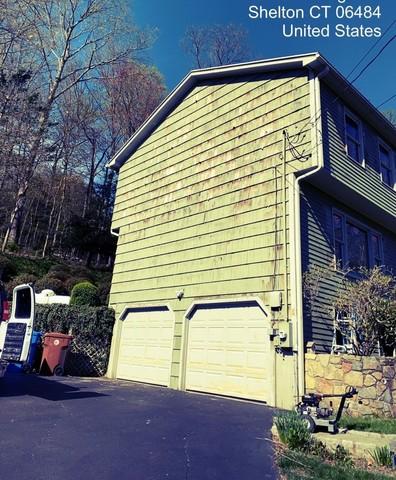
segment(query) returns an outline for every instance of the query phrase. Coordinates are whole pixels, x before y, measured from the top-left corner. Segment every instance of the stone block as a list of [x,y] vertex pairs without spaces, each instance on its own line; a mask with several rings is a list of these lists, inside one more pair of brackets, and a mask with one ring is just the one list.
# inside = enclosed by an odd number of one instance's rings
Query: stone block
[[395,374],[395,368],[392,366],[386,366],[384,367],[383,368],[383,374],[386,378],[390,379],[394,378]]
[[360,388],[358,395],[359,395],[359,398],[364,399],[377,399],[377,391],[376,387],[372,386],[373,387]]
[[361,405],[359,405],[358,414],[360,416],[366,416],[373,415],[374,411],[374,409],[369,406]]
[[329,360],[331,364],[340,364],[342,360],[342,357],[339,355],[331,355]]
[[356,360],[352,362],[352,370],[357,371],[361,371],[362,369],[362,361]]
[[374,371],[376,372],[372,372],[371,375],[375,378],[377,379],[375,380],[380,380],[384,377],[383,376],[382,372],[378,371]]
[[364,386],[369,387],[375,385],[376,385],[377,381],[375,377],[369,374],[364,377]]
[[389,404],[392,402],[392,395],[389,389],[386,389],[384,393],[382,394],[381,399],[382,400],[386,403]]
[[352,369],[352,364],[351,362],[343,361],[342,364],[342,369],[344,373],[347,373],[351,371]]
[[363,369],[366,370],[377,370],[379,369],[379,365],[378,358],[376,357],[363,357]]
[[325,375],[325,370],[323,366],[318,362],[313,366],[312,373],[312,375],[316,377],[324,377]]
[[351,371],[351,372],[345,374],[344,379],[346,386],[352,386],[358,388],[363,386],[363,376],[362,372],[355,371]]
[[324,378],[317,378],[316,381],[316,391],[320,393],[327,394],[332,394],[333,392],[333,383],[328,380]]
[[305,355],[305,359],[308,360],[316,361],[315,360],[317,355],[313,353],[306,353]]
[[317,354],[317,359],[323,367],[327,367],[329,363],[329,359],[330,355],[326,354],[319,354],[318,356]]
[[383,394],[387,388],[387,386],[381,382],[378,382],[376,386],[377,396],[377,398],[380,398]]
[[345,354],[347,355],[343,355],[343,359],[347,361],[352,362],[358,359],[361,359],[362,357],[350,354]]
[[333,393],[336,394],[341,394],[345,393],[345,384],[342,382],[338,382],[333,384]]
[[314,370],[314,366],[312,362],[305,362],[305,371],[306,375],[313,375]]
[[316,385],[315,383],[315,379],[311,376],[306,376],[306,388],[309,390],[314,390]]
[[330,380],[343,380],[344,378],[344,373],[342,369],[330,364],[321,376],[325,377]]

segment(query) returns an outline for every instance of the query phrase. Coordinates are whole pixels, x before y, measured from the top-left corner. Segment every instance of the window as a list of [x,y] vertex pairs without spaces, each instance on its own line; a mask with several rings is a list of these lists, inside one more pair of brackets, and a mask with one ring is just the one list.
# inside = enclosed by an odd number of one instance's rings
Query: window
[[353,224],[349,221],[346,222],[347,240],[347,245],[348,267],[353,269],[357,269],[361,267],[369,268],[368,245],[368,233],[364,230]]
[[361,131],[361,127],[359,121],[355,117],[348,113],[345,113],[345,145],[348,156],[358,163],[362,163],[362,150]]
[[392,152],[384,146],[380,144],[379,147],[379,152],[380,170],[382,182],[393,188],[394,186],[394,181],[392,167]]
[[343,219],[341,215],[334,213],[333,219],[334,225],[334,244],[335,254],[338,264],[341,269],[344,267],[343,262],[345,256],[344,251],[344,246],[343,223]]
[[381,245],[381,238],[378,234],[374,233],[371,233],[371,240],[373,259],[373,265],[379,266],[383,264],[382,260]]
[[370,268],[376,265],[379,266],[383,264],[382,243],[382,239],[381,235],[340,212],[334,211],[333,217],[334,252],[337,268],[341,269],[346,268],[354,270],[361,268]]

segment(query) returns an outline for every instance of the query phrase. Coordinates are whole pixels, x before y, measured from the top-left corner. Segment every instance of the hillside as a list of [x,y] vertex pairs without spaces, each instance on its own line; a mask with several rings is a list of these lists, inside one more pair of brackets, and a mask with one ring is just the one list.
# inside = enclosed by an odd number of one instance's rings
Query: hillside
[[0,279],[5,285],[9,295],[11,295],[13,288],[17,285],[23,283],[33,283],[37,292],[47,288],[52,290],[59,295],[70,295],[72,289],[74,285],[82,281],[89,281],[98,287],[99,298],[102,305],[107,305],[112,272],[110,268],[102,269],[89,268],[77,263],[65,262],[57,258],[37,258],[13,254],[0,254]]

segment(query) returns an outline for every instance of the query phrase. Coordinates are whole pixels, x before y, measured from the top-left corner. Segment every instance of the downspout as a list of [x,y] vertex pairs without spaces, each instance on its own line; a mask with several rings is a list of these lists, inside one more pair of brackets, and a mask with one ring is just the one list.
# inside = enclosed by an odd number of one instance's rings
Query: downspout
[[282,184],[283,194],[282,192],[283,206],[282,210],[283,212],[283,217],[282,221],[283,225],[283,240],[284,250],[283,255],[284,259],[284,294],[285,316],[284,321],[287,322],[289,321],[289,300],[288,296],[289,288],[288,282],[287,255],[287,220],[286,210],[287,204],[287,161],[286,157],[287,153],[287,133],[284,129],[283,133],[282,174]]
[[301,244],[301,228],[300,205],[300,183],[324,168],[323,148],[321,139],[318,133],[318,122],[322,122],[322,116],[320,92],[320,79],[327,75],[329,71],[329,67],[327,66],[316,75],[311,70],[310,74],[314,92],[313,95],[314,117],[313,115],[314,124],[312,130],[314,137],[314,143],[316,152],[317,166],[304,174],[294,177],[293,199],[294,209],[294,252],[296,280],[295,285],[295,298],[297,329],[297,346],[298,358],[297,362],[298,374],[298,397],[300,398],[305,392],[305,359],[304,336],[303,296],[302,267]]

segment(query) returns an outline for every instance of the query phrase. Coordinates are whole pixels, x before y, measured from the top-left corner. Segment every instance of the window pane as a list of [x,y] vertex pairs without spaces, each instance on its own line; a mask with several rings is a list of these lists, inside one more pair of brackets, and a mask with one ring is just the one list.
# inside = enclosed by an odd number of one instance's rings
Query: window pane
[[333,217],[334,235],[336,240],[340,240],[341,241],[343,240],[342,225],[342,218],[340,215],[336,214],[334,214]]
[[380,243],[381,241],[379,236],[375,234],[371,234],[371,244],[373,255],[374,264],[378,266],[382,265],[381,249],[381,245]]
[[335,241],[335,255],[337,264],[337,268],[341,268],[342,269],[344,265],[343,264],[343,244],[337,241]]
[[361,160],[360,159],[360,146],[354,141],[350,139],[347,139],[347,151],[349,156],[353,159],[357,161]]
[[352,224],[347,223],[347,234],[348,256],[349,266],[350,268],[369,267],[367,241],[367,232]]
[[383,182],[392,187],[393,187],[392,182],[392,171],[382,164],[381,167],[381,177]]
[[382,165],[390,169],[390,152],[384,148],[380,146],[379,150],[380,154],[380,159],[381,165]]
[[354,139],[358,142],[359,142],[359,127],[357,123],[351,118],[347,116],[346,119],[346,130],[347,136],[351,137]]

